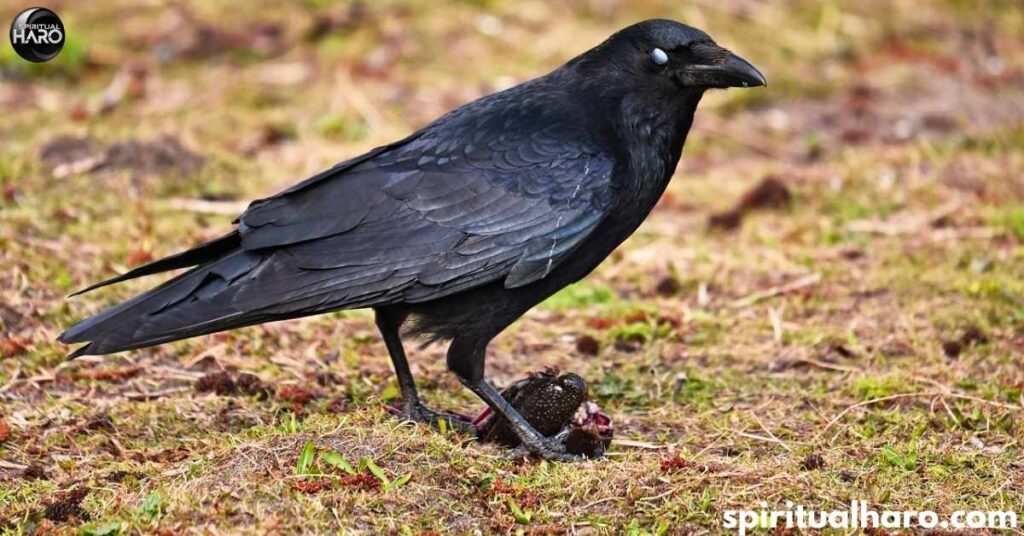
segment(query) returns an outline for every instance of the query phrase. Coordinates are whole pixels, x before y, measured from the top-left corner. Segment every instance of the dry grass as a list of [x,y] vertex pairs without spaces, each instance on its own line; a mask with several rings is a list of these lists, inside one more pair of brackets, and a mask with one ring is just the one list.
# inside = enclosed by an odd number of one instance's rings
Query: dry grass
[[[1024,14],[1014,2],[908,1],[788,2],[466,2],[443,7],[416,0],[351,7],[265,1],[250,9],[196,3],[185,10],[108,0],[84,4],[55,1],[72,39],[58,62],[31,68],[0,48],[0,401],[0,531],[125,532],[605,533],[720,532],[723,510],[790,501],[824,509],[863,499],[881,508],[1014,510],[1024,514],[1024,403]],[[67,349],[53,341],[63,327],[150,283],[131,284],[68,301],[63,295],[96,279],[224,232],[241,201],[268,194],[332,163],[403,134],[459,103],[547,71],[628,22],[655,15],[689,21],[762,67],[772,84],[766,90],[715,92],[703,105],[677,177],[651,219],[589,280],[560,294],[515,325],[490,349],[489,374],[503,384],[545,364],[580,372],[615,419],[619,444],[606,460],[582,464],[514,464],[498,449],[399,423],[382,406],[398,393],[369,315],[358,312],[273,324],[105,358],[62,362]],[[443,370],[443,347],[413,351],[414,370],[433,405],[470,411],[480,405]],[[752,212],[733,230],[709,229],[707,222],[768,176],[781,180],[793,197],[786,207]],[[274,393],[268,398],[195,393],[193,384],[206,373],[255,372]],[[329,451],[354,464],[371,459],[390,482],[408,474],[408,482],[385,491],[376,477],[351,476],[324,460]],[[48,520],[77,488],[84,499],[68,521]],[[321,456],[303,477],[295,467],[308,440]],[[585,336],[599,342],[596,358],[576,350]],[[10,20],[20,5],[3,5],[0,20]]]

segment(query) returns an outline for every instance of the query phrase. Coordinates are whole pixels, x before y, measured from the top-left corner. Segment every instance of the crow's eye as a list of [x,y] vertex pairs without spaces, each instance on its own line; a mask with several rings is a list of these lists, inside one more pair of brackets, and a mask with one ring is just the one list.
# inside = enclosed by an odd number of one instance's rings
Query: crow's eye
[[655,64],[660,65],[665,65],[669,60],[667,53],[663,50],[659,48],[654,48],[650,54],[651,59]]

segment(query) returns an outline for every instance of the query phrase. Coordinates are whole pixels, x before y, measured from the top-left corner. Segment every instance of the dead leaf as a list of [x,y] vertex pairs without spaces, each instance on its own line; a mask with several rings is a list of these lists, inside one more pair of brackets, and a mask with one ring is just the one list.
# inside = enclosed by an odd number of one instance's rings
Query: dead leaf
[[152,253],[145,250],[139,249],[131,252],[127,257],[126,261],[129,266],[137,266],[152,261],[153,257]]
[[85,378],[100,381],[120,382],[138,375],[142,372],[142,367],[135,366],[118,368],[101,370],[87,370],[78,372],[77,376],[80,378]]
[[11,336],[0,339],[0,357],[13,357],[25,353],[28,349],[30,345],[30,340],[24,337]]

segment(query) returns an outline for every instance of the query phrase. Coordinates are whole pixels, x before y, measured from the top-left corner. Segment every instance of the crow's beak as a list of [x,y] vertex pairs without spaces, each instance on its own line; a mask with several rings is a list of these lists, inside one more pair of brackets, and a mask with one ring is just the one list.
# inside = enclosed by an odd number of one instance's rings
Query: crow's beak
[[687,74],[695,81],[703,85],[722,88],[731,87],[751,87],[766,86],[767,82],[762,73],[751,64],[742,58],[722,48],[723,57],[711,64],[705,65],[692,65],[686,69]]

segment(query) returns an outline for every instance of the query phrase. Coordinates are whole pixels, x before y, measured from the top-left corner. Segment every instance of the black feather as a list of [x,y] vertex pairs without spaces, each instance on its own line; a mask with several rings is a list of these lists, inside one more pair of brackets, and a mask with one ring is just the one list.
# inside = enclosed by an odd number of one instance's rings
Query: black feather
[[237,248],[240,244],[240,237],[236,230],[222,237],[199,245],[183,252],[157,260],[136,268],[124,274],[100,282],[73,293],[69,297],[77,296],[105,286],[145,276],[197,265],[217,258],[228,252]]

